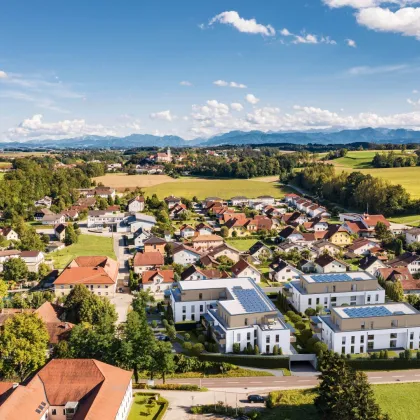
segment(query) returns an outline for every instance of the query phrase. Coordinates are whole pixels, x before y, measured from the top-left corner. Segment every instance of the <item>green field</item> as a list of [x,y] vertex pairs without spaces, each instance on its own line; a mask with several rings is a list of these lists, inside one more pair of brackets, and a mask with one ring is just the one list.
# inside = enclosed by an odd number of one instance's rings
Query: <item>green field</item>
[[73,259],[79,256],[107,256],[116,259],[116,257],[113,248],[113,239],[110,237],[105,237],[90,235],[80,235],[78,243],[65,248],[65,249],[49,254],[48,258],[53,259],[54,267],[59,269],[63,268]]
[[[384,413],[388,414],[392,420],[410,420],[419,418],[420,406],[420,383],[405,383],[401,384],[372,385],[377,401]],[[271,410],[267,410],[264,416],[265,420],[298,420],[302,419],[321,420],[313,404],[316,394],[312,388],[306,390],[297,390],[277,391],[281,396],[280,405]]]
[[246,251],[257,242],[257,239],[227,239],[226,242],[233,247],[239,250],[240,251]]
[[254,198],[263,195],[271,195],[279,198],[291,191],[275,182],[269,182],[240,179],[227,179],[225,180],[217,180],[189,181],[181,180],[177,182],[164,183],[146,188],[145,193],[149,196],[156,194],[161,199],[172,194],[190,199],[196,196],[201,199],[211,196],[217,196],[225,199],[229,199],[234,196],[243,195],[249,198]]
[[[342,158],[336,159],[330,162],[336,166],[345,168],[360,169],[372,168],[371,163],[376,153],[387,153],[387,151],[377,151],[374,150],[370,151],[354,151],[348,152],[346,156]],[[406,156],[410,154],[410,152],[407,152],[404,154],[398,151],[393,152],[398,156]]]
[[389,220],[396,223],[406,224],[412,226],[416,227],[420,226],[420,215],[408,215],[410,216],[392,217]]

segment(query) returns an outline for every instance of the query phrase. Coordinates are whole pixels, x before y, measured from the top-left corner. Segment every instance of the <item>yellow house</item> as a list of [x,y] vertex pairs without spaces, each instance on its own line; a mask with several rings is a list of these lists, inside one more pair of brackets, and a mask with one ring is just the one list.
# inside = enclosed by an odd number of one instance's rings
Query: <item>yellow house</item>
[[236,232],[236,236],[239,237],[248,236],[252,233],[247,229],[247,225],[249,221],[249,219],[244,218],[246,219],[240,218],[241,219],[232,218],[225,223],[225,225],[228,229],[229,235],[227,236],[231,237],[233,236],[233,232]]
[[325,239],[326,239],[335,245],[342,246],[346,246],[352,244],[353,240],[352,236],[349,233],[345,228],[339,225],[329,225]]

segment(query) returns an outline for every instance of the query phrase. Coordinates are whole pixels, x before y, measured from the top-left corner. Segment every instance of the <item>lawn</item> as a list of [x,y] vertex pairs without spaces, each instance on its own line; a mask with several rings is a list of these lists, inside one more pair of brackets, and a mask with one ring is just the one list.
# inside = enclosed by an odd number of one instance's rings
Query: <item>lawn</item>
[[[159,414],[166,410],[168,401],[160,396],[158,401],[149,403],[150,398],[157,394],[137,393],[134,396],[132,406],[127,420],[139,420],[137,419],[153,420],[157,418]],[[163,418],[162,414],[159,418]]]
[[1,172],[0,173],[0,180],[3,180],[4,178],[5,173]]
[[[348,152],[346,156],[342,158],[335,159],[331,161],[329,161],[338,167],[357,169],[361,169],[372,168],[371,163],[376,153],[387,153],[387,151],[373,150],[369,151],[354,151]],[[398,151],[393,152],[397,155],[406,156],[410,154],[410,152],[406,152],[405,155]]]
[[268,182],[264,179],[260,180],[231,179],[221,180],[202,180],[187,178],[177,180],[175,182],[165,183],[145,188],[146,195],[156,194],[161,199],[169,195],[181,196],[190,199],[196,196],[201,199],[211,196],[217,196],[225,199],[229,199],[234,196],[243,195],[249,198],[254,198],[263,195],[269,195],[280,198],[292,190],[286,187],[282,186],[276,182]]
[[113,239],[110,237],[105,237],[90,235],[80,235],[78,243],[65,248],[65,249],[49,254],[48,253],[48,258],[53,260],[55,268],[63,268],[73,259],[79,256],[107,256],[116,259],[116,257],[113,248]]
[[230,238],[226,240],[227,243],[240,251],[246,251],[250,249],[258,240],[256,239],[232,239]]
[[[405,383],[401,384],[372,385],[377,401],[384,413],[388,414],[392,420],[407,420],[416,419],[420,410],[420,383]],[[317,412],[313,403],[317,395],[314,389],[298,390],[275,391],[276,398],[275,401],[276,408],[264,412],[264,420],[294,420],[307,419],[316,420],[321,419]]]
[[417,227],[420,225],[420,215],[408,215],[410,216],[393,217],[389,219],[391,221],[397,223],[405,224]]

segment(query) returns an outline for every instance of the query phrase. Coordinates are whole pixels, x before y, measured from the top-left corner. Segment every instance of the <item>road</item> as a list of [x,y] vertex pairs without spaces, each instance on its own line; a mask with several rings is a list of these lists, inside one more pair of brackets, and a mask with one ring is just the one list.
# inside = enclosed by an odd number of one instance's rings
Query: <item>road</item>
[[[199,385],[211,389],[239,388],[243,390],[260,388],[265,389],[290,389],[314,387],[318,384],[318,376],[289,376],[279,377],[271,376],[269,377],[253,377],[231,378],[210,378],[196,379],[168,379],[167,383],[190,384]],[[374,384],[402,382],[420,382],[420,370],[406,370],[402,371],[386,371],[366,372],[370,383]]]

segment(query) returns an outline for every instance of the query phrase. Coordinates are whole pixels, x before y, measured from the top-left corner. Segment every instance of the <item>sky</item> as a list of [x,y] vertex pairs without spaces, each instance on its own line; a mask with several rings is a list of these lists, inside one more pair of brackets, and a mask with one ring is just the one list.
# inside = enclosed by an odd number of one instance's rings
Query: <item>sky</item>
[[0,141],[17,141],[70,138],[89,135],[122,136],[133,134],[177,135],[186,139],[205,138],[234,130],[286,131],[376,127],[420,129],[420,0],[111,0],[75,0],[71,1],[33,0],[15,0],[2,3],[0,17]]

